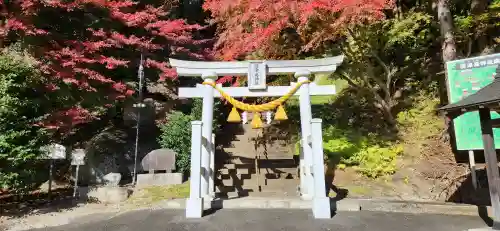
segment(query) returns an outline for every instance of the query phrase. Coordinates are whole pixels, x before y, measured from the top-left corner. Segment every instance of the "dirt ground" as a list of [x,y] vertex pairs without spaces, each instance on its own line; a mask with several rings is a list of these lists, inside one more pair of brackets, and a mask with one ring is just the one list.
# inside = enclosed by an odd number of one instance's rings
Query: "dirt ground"
[[348,190],[349,197],[354,198],[383,198],[405,200],[419,200],[460,203],[479,205],[488,205],[490,202],[488,190],[486,173],[484,164],[476,164],[476,172],[478,180],[478,189],[474,189],[468,164],[456,162],[455,157],[451,152],[450,145],[437,138],[418,143],[409,143],[405,144],[405,154],[398,159],[397,170],[395,174],[375,179],[365,177],[357,173],[351,168],[335,171],[334,185],[339,188]]

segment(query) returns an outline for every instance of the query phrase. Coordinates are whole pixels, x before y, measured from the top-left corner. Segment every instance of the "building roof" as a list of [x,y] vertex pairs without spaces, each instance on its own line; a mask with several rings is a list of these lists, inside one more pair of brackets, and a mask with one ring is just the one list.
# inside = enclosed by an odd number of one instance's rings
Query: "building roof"
[[477,110],[480,106],[489,107],[498,107],[500,102],[500,64],[497,69],[494,81],[488,85],[482,88],[473,94],[470,95],[457,102],[439,108],[439,110],[446,111],[453,111],[465,109],[466,110]]

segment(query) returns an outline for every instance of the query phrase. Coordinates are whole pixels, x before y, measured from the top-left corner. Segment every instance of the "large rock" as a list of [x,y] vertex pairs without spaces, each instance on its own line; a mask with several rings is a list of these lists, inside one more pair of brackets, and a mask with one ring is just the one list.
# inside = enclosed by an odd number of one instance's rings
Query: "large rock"
[[[93,137],[85,146],[86,158],[86,164],[80,167],[80,177],[79,182],[83,185],[106,184],[104,177],[110,173],[121,173],[121,184],[131,183],[134,170],[135,154],[135,129],[115,128],[111,128],[103,131]],[[141,127],[138,146],[137,161],[137,171],[139,174],[142,170],[140,162],[149,151],[159,148],[158,142],[150,137],[156,137],[156,127]]]
[[80,198],[85,199],[97,200],[98,201],[102,203],[111,204],[116,204],[124,201],[128,199],[129,195],[131,194],[129,189],[121,187],[111,186],[105,186],[103,187],[99,187],[90,189],[87,193],[81,191]]
[[118,186],[120,182],[121,178],[121,174],[119,173],[108,173],[103,177],[105,185],[110,186]]
[[141,163],[142,169],[145,171],[150,171],[150,172],[155,170],[166,171],[167,173],[171,172],[176,169],[175,168],[176,156],[176,152],[170,149],[156,149],[147,154],[142,160]]

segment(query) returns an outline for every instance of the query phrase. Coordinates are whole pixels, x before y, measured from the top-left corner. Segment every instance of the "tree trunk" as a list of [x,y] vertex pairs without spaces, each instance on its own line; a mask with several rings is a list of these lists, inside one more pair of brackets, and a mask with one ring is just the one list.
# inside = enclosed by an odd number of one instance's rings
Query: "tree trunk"
[[[440,98],[441,104],[448,104],[447,82],[446,62],[453,60],[457,58],[456,49],[456,45],[453,33],[453,20],[450,9],[450,4],[449,0],[437,0],[437,10],[438,18],[440,25],[440,29],[442,40],[442,52],[443,62],[445,73],[442,77],[439,78],[440,88]],[[445,122],[445,130],[449,132],[449,124]]]
[[[453,33],[453,20],[450,9],[449,4],[449,0],[437,0],[437,10],[438,18],[440,25],[440,29],[442,40],[442,51],[443,63],[446,68],[446,62],[456,59],[456,45]],[[444,75],[444,78],[439,78],[440,86],[440,92],[441,104],[448,104],[447,96],[446,87],[447,74]]]
[[375,93],[374,97],[375,99],[374,104],[383,114],[386,121],[388,125],[390,125],[392,129],[396,129],[397,122],[395,118],[392,113],[392,108],[390,104],[384,100],[381,96],[376,93]]
[[456,59],[456,45],[453,33],[453,20],[450,9],[449,4],[449,0],[438,0],[437,10],[438,14],[438,17],[440,24],[441,35],[443,40],[442,43],[443,60],[445,63],[452,60]]

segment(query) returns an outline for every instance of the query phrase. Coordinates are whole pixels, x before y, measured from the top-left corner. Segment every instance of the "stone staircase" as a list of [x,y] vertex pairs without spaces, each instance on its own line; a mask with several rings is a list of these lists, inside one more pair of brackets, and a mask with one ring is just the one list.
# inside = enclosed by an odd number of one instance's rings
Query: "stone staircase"
[[298,196],[297,190],[299,185],[299,181],[297,173],[297,167],[298,163],[294,158],[290,148],[284,140],[278,140],[267,137],[262,129],[252,129],[250,124],[241,124],[243,133],[236,136],[236,140],[232,141],[230,147],[222,148],[228,157],[223,163],[219,170],[215,181],[216,187],[216,194],[220,197],[224,198],[243,197],[247,196],[258,197],[293,197]]

